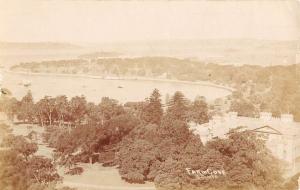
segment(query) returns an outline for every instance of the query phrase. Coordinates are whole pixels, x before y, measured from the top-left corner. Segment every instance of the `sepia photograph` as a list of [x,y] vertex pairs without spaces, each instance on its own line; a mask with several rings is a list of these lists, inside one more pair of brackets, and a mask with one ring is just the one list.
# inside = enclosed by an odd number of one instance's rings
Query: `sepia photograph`
[[120,0],[0,0],[0,190],[300,190],[300,0]]

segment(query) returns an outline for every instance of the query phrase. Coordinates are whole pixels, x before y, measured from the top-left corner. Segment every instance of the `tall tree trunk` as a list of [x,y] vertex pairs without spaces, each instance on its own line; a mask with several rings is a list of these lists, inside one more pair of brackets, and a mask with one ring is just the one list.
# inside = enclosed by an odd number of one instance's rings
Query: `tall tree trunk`
[[49,125],[52,126],[52,119],[51,112],[48,116],[49,121]]
[[63,122],[64,122],[64,118],[63,114],[60,116],[59,127],[61,127]]

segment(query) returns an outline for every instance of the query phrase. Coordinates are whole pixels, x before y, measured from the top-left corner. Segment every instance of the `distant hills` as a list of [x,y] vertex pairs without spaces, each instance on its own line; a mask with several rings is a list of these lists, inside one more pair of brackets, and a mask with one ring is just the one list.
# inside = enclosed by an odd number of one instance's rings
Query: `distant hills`
[[69,43],[48,42],[6,42],[0,41],[0,49],[77,49],[81,48],[81,46]]
[[98,49],[109,51],[121,52],[126,55],[139,56],[159,56],[183,58],[191,58],[195,60],[211,63],[241,65],[245,64],[256,65],[269,65],[292,64],[295,62],[295,58],[297,51],[297,46],[299,42],[295,40],[288,41],[249,39],[202,39],[193,39],[187,40],[171,40],[149,41],[142,41],[108,44],[99,44]]
[[[30,43],[0,42],[0,49],[13,50],[19,50],[14,55],[20,53],[20,50],[33,50],[34,55],[39,55],[40,52],[36,50],[42,50],[42,57],[46,57],[43,50],[51,50],[54,56],[56,51],[58,56],[65,53],[69,59],[70,52],[64,52],[60,50],[80,50],[70,58],[91,59],[114,57],[116,58],[137,57],[158,57],[174,57],[182,59],[188,58],[197,61],[227,65],[242,65],[246,64],[253,65],[281,65],[292,64],[296,62],[296,54],[300,52],[300,42],[295,40],[291,41],[279,41],[251,39],[197,39],[186,39],[178,40],[175,39],[171,40],[143,41],[100,43],[79,43],[81,44],[48,42]],[[22,62],[39,61],[48,61],[52,59],[47,58],[35,60],[33,57],[32,60],[28,59]],[[22,52],[21,51],[22,56],[30,51]],[[62,55],[59,59],[65,59]]]

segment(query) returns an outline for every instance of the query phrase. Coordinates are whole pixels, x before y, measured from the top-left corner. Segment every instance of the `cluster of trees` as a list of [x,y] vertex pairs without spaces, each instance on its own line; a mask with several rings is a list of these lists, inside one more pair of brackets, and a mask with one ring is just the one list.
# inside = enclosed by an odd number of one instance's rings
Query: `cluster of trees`
[[300,106],[300,82],[299,78],[300,64],[295,65],[263,67],[255,66],[242,66],[239,71],[236,72],[243,75],[243,82],[233,81],[235,85],[236,90],[231,97],[232,101],[230,110],[237,111],[239,115],[251,117],[258,116],[259,112],[271,112],[273,116],[278,117],[282,114],[287,113],[293,114],[296,121],[300,121],[300,114],[299,110]]
[[[51,147],[55,148],[55,162],[73,169],[80,162],[98,162],[108,165],[117,165],[122,179],[132,183],[143,183],[147,181],[153,181],[157,189],[176,189],[180,190],[187,189],[251,189],[278,190],[283,188],[281,164],[266,147],[264,139],[253,132],[244,130],[240,128],[231,131],[226,139],[214,139],[203,145],[199,136],[190,131],[188,125],[190,121],[201,123],[208,122],[208,107],[203,98],[198,98],[192,102],[185,98],[181,92],[176,92],[169,100],[164,108],[161,102],[161,97],[158,90],[154,90],[148,99],[142,102],[131,102],[121,105],[115,100],[104,97],[98,105],[86,102],[84,97],[74,97],[69,101],[65,98],[55,97],[57,98],[46,97],[36,103],[33,102],[30,92],[17,104],[18,110],[22,110],[21,116],[16,112],[17,117],[27,122],[37,122],[41,125],[46,125],[45,139]],[[223,175],[212,178],[207,173],[202,179],[197,175],[192,175],[187,172],[187,168],[197,171],[224,171]],[[19,154],[26,160],[31,160],[32,154],[35,150],[34,144],[25,150],[19,142],[19,148],[26,151]]]
[[[124,114],[116,115],[107,114],[107,120],[103,123],[99,122],[80,125],[70,131],[66,129],[57,129],[53,131],[49,131],[48,140],[51,146],[56,148],[57,158],[62,165],[75,166],[77,162],[98,162],[111,165],[117,165],[121,176],[125,180],[132,183],[143,183],[147,181],[153,181],[158,189],[249,189],[253,188],[262,189],[282,189],[283,180],[279,161],[268,150],[263,139],[253,132],[237,129],[230,132],[227,139],[215,139],[203,145],[200,138],[189,130],[188,123],[194,115],[190,114],[190,110],[201,108],[195,115],[200,115],[203,120],[199,120],[200,124],[207,119],[206,107],[201,98],[192,103],[187,100],[181,92],[176,92],[170,99],[165,110],[163,109],[158,91],[154,90],[149,99],[140,104],[136,103],[127,104]],[[217,178],[199,178],[195,175],[190,175],[185,168],[204,171],[208,170],[217,171],[224,170],[226,175],[222,175]]]
[[[31,142],[26,138],[22,136],[17,136],[11,135],[13,134],[7,134],[3,139],[1,143],[0,158],[0,189],[7,190],[11,189],[18,190],[48,190],[55,190],[55,185],[60,179],[59,175],[58,175],[54,164],[52,160],[48,158],[43,157],[34,155],[38,148],[37,144]],[[9,129],[9,126],[1,124],[0,128]],[[10,131],[6,129],[7,133]]]
[[45,135],[45,139],[51,147],[55,148],[55,159],[58,163],[58,164],[66,166],[70,169],[77,166],[75,165],[80,162],[89,163],[99,162],[107,164],[111,164],[114,162],[114,158],[117,144],[121,141],[123,137],[127,135],[133,128],[140,124],[139,120],[135,118],[128,114],[121,114],[123,115],[116,116],[103,124],[104,125],[94,125],[86,124],[78,126],[72,129],[72,130],[64,128],[47,128],[47,132]]
[[39,102],[34,102],[31,92],[30,91],[19,101],[16,99],[3,96],[1,98],[1,105],[0,110],[6,113],[12,121],[20,121],[26,123],[38,123],[42,126],[48,126],[59,125],[57,126],[67,125],[71,126],[78,125],[85,123],[102,123],[110,118],[110,117],[124,113],[125,113],[124,108],[115,100],[104,97],[99,105],[93,104],[95,103],[87,102],[84,96],[78,96],[74,97],[69,100],[65,95],[54,97],[46,96],[38,101]]
[[[150,124],[145,126],[139,126],[132,130],[120,143],[116,158],[122,178],[130,182],[142,183],[145,181],[154,181],[155,185],[157,189],[166,190],[176,189],[180,190],[187,189],[195,189],[199,190],[210,189],[220,189],[224,190],[235,189],[259,189],[266,190],[283,189],[283,182],[281,164],[269,151],[266,147],[263,139],[253,132],[235,130],[231,131],[226,139],[215,139],[210,141],[205,145],[202,144],[200,138],[192,133],[188,128],[185,122],[177,120],[169,120],[166,118],[161,125]],[[218,176],[217,178],[209,178],[209,175],[202,178],[196,175],[191,175],[187,172],[187,168],[195,171],[199,170],[204,171],[225,171],[225,175]]]
[[165,114],[161,100],[161,95],[156,88],[148,99],[142,102],[130,102],[123,105],[114,100],[107,97],[102,98],[101,102],[97,104],[91,102],[87,102],[84,96],[77,96],[69,99],[65,96],[50,97],[46,96],[35,103],[30,91],[19,101],[12,97],[0,96],[3,103],[0,108],[2,111],[6,112],[10,119],[14,121],[29,123],[36,123],[42,126],[46,127],[45,139],[52,147],[56,149],[56,159],[63,165],[67,164],[71,166],[75,166],[77,162],[94,162],[100,160],[109,164],[113,163],[117,145],[132,129],[139,125],[155,124],[160,125],[163,116],[167,115],[171,118],[176,119],[180,119],[185,122],[193,121],[200,124],[204,123],[208,121],[208,107],[204,98],[198,98],[194,101],[187,100],[181,92],[176,92],[169,102]]
[[48,61],[36,62],[32,62],[20,63],[19,65],[15,65],[10,68],[14,71],[21,71],[21,72],[30,70],[30,72],[38,72],[51,73],[55,72],[57,73],[76,74],[78,70],[79,69],[76,69],[79,65],[82,66],[86,65],[88,62],[87,60],[81,59],[70,59],[66,60],[62,60]]
[[[107,97],[103,97],[98,105],[92,102],[87,102],[84,96],[76,96],[69,99],[63,95],[55,97],[46,96],[35,103],[30,90],[19,102],[15,97],[10,98],[2,95],[0,98],[0,111],[5,112],[12,121],[17,121],[27,123],[37,123],[43,126],[78,126],[82,124],[98,125],[102,125],[114,117],[124,114],[130,114],[139,118],[146,123],[150,123],[159,124],[163,114],[163,106],[161,102],[161,96],[158,90],[155,89],[149,98],[142,102],[130,102],[123,105],[116,100]],[[207,122],[209,118],[208,113],[208,106],[204,97],[199,97],[192,101],[185,99],[183,94],[180,92],[175,92],[173,99],[169,100],[167,107],[169,111],[165,114],[172,113],[178,120],[180,116],[181,119],[194,122],[200,124]]]
[[[130,133],[130,131],[138,126],[155,125],[160,125],[164,115],[168,115],[169,120],[182,114],[180,119],[184,122],[194,121],[201,124],[208,121],[208,109],[205,100],[200,98],[191,103],[187,100],[186,100],[181,92],[176,92],[174,96],[169,102],[168,107],[165,113],[160,99],[161,95],[157,89],[155,89],[149,98],[142,102],[136,102],[127,103],[123,106],[115,101],[107,98],[103,98],[100,104],[96,105],[92,103],[87,103],[87,110],[86,108],[83,121],[74,125],[75,127],[47,127],[47,133],[44,135],[46,140],[50,146],[56,149],[56,159],[63,165],[67,164],[75,167],[77,162],[92,162],[99,161],[108,164],[114,164],[115,153],[118,151],[117,147],[124,137]],[[178,104],[184,107],[184,109],[177,109]],[[73,111],[67,111],[72,115]],[[182,98],[177,99],[177,96]],[[73,112],[77,114],[79,112]]]

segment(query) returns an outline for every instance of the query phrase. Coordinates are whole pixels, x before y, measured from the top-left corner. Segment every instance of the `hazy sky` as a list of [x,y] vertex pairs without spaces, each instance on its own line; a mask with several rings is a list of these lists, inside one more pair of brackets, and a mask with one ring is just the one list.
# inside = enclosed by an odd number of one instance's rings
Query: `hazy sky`
[[297,20],[296,11],[295,1],[230,1],[225,2],[213,1],[200,1],[170,2],[164,1],[144,2],[130,1],[122,2],[116,1],[112,2],[100,1],[42,1],[22,0],[18,1],[6,0],[0,0],[0,41],[58,41],[81,42],[97,42],[147,40],[197,39],[216,38],[250,38],[284,40],[297,39],[299,36],[299,20]]

